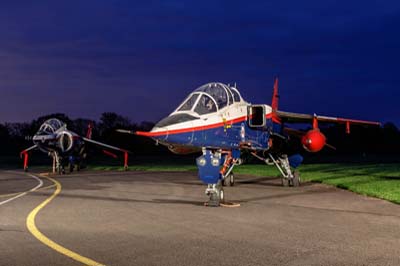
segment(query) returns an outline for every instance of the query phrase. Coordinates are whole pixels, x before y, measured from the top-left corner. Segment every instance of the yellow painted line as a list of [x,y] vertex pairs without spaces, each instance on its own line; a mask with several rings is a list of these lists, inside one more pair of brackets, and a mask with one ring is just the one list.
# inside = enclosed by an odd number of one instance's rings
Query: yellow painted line
[[54,185],[48,185],[50,186],[43,187],[35,191],[37,191],[43,190],[51,188],[56,187],[56,184],[52,184]]
[[54,179],[49,177],[44,177],[51,181],[55,184],[56,188],[55,192],[33,210],[31,212],[28,216],[26,221],[26,225],[31,234],[37,238],[38,240],[52,249],[85,265],[90,266],[105,266],[100,263],[78,254],[56,243],[50,239],[40,232],[36,226],[35,221],[36,216],[39,212],[42,209],[54,199],[61,191],[61,185],[58,181]]

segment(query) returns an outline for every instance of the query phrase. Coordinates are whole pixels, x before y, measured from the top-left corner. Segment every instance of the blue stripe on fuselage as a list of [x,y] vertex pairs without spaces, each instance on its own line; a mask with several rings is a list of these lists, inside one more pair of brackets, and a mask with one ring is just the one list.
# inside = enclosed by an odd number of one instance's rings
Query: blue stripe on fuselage
[[[221,127],[174,134],[164,135],[153,137],[154,139],[158,139],[170,144],[176,144],[199,147],[206,147],[224,149],[238,149],[241,145],[242,142],[251,143],[251,146],[256,149],[268,149],[268,142],[270,135],[270,131],[277,133],[281,133],[282,125],[275,123],[270,119],[267,119],[265,128],[253,128],[249,127],[247,122],[245,121],[233,124],[228,128]],[[245,137],[243,141],[241,135],[242,127],[244,127]]]

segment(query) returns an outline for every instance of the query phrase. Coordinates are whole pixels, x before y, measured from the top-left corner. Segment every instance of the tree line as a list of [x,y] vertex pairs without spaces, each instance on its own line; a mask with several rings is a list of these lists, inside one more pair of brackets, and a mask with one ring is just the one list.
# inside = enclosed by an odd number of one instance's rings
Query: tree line
[[[85,137],[89,123],[93,124],[93,132],[92,137],[97,140],[126,149],[133,151],[137,155],[152,155],[169,154],[166,148],[160,145],[156,146],[154,141],[148,138],[116,132],[116,129],[127,129],[135,131],[149,131],[154,126],[153,122],[144,121],[139,123],[132,122],[130,119],[112,112],[106,112],[101,115],[98,121],[94,121],[82,118],[72,119],[63,113],[58,113],[46,115],[25,123],[8,123],[0,124],[0,156],[16,156],[24,149],[32,145],[31,137],[36,133],[42,123],[50,118],[57,118],[66,123],[68,129],[73,131]],[[344,125],[330,125],[321,128],[322,132],[326,135],[328,143],[336,147],[336,151],[326,148],[322,151],[322,155],[327,155],[328,158],[338,158],[348,156],[376,158],[378,159],[400,161],[400,130],[392,123],[387,123],[380,127],[373,127],[351,126],[351,134],[346,134]],[[308,154],[301,147],[300,141],[295,139],[293,142],[293,147],[302,153],[305,157],[313,158],[322,157],[321,153],[315,154]]]

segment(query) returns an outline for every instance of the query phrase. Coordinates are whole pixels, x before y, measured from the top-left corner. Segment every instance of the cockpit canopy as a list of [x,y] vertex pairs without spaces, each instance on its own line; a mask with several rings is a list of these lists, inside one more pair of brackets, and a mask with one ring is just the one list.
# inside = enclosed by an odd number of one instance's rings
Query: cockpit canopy
[[55,118],[53,118],[45,121],[40,127],[38,132],[52,134],[56,132],[58,130],[63,127],[65,127],[65,123]]
[[215,112],[229,105],[243,101],[239,93],[236,88],[226,85],[222,83],[208,83],[198,88],[190,94],[182,104],[178,108],[175,112],[191,111],[197,113],[198,115],[202,115]]

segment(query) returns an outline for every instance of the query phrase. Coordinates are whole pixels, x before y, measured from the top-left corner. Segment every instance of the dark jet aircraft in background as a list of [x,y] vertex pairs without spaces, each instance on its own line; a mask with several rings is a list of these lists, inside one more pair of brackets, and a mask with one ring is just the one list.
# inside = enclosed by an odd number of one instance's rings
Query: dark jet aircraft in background
[[[244,100],[235,86],[231,86],[221,83],[208,83],[198,88],[190,94],[176,110],[156,124],[150,132],[134,132],[126,130],[117,130],[124,133],[129,133],[153,138],[156,142],[166,146],[173,152],[182,154],[200,151],[204,154],[197,159],[199,177],[207,186],[206,193],[209,197],[209,205],[217,206],[224,201],[223,185],[234,185],[233,167],[242,163],[240,157],[242,150],[248,150],[252,155],[270,165],[275,165],[282,175],[282,185],[287,186],[298,186],[301,178],[296,170],[303,160],[299,154],[292,154],[288,151],[289,139],[293,136],[299,139],[304,149],[310,152],[318,152],[325,146],[332,147],[326,143],[326,138],[318,127],[318,122],[333,123],[340,123],[346,125],[346,132],[350,134],[350,125],[381,125],[377,122],[374,122],[323,116],[285,112],[278,110],[278,82],[276,78],[271,105],[249,103]],[[286,126],[291,123],[306,123],[312,123],[312,129],[306,133]]]
[[[86,143],[90,143],[98,145],[104,148],[118,151],[124,153],[124,166],[126,170],[128,166],[128,151],[123,149],[102,143],[91,139],[92,131],[92,125],[88,124],[88,131],[86,137],[81,136],[67,129],[67,125],[61,121],[55,118],[51,118],[44,122],[40,127],[37,133],[32,138],[34,145],[26,149],[21,152],[21,157],[24,156],[24,170],[28,171],[28,159],[29,157],[28,152],[35,149],[38,149],[53,157],[53,172],[57,172],[61,174],[65,173],[65,166],[68,166],[71,173],[76,165],[78,171],[80,170],[82,161],[86,158]],[[103,149],[104,153],[117,159],[117,156],[111,152]]]

